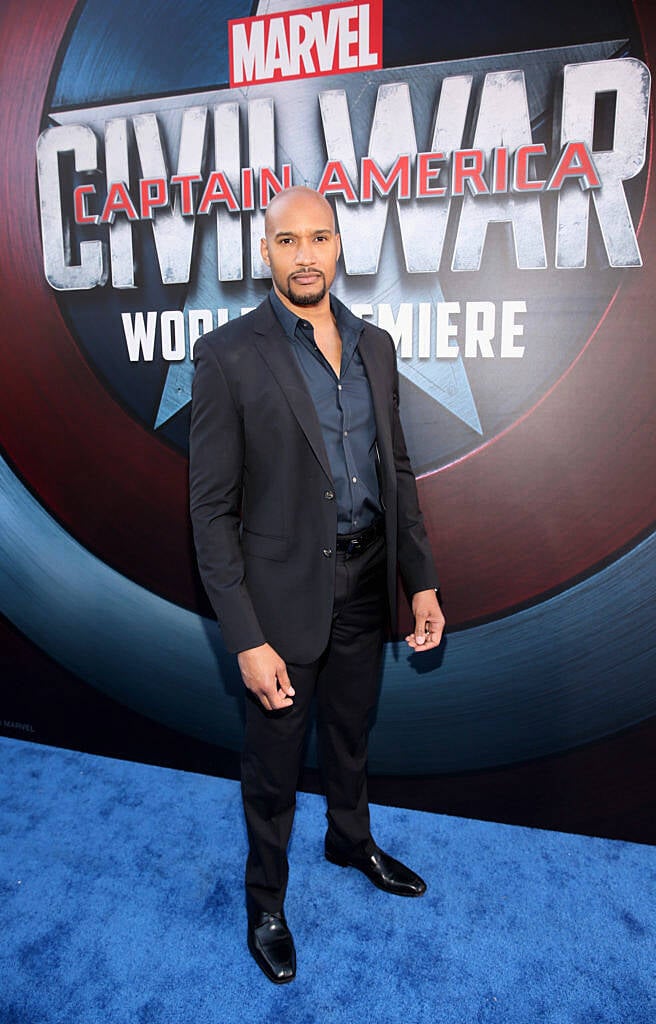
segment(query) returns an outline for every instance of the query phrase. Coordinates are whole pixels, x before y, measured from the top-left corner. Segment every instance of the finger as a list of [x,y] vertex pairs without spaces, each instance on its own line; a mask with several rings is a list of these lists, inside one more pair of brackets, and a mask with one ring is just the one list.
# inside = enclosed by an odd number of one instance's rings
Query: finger
[[269,711],[276,710],[277,704],[277,694],[278,694],[276,678],[274,677],[261,684],[257,690],[257,694],[263,706]]
[[416,645],[424,645],[427,641],[427,627],[428,623],[425,614],[418,613],[415,618],[415,627],[414,634]]
[[427,623],[427,639],[428,639],[438,645],[441,641],[443,631],[444,623],[430,619]]
[[292,698],[285,695],[284,691],[281,690],[276,692],[275,696],[269,698],[270,700],[272,710],[279,710],[293,705],[293,702]]
[[425,634],[423,644],[418,644],[414,633],[404,637],[409,646],[416,652],[420,653],[438,647],[440,642],[433,634]]
[[280,690],[290,697],[295,696],[295,691],[290,681],[286,666],[283,661],[277,671],[277,679]]
[[279,688],[277,679],[275,676],[264,688],[271,710],[278,710],[284,707],[290,706],[293,702],[291,697],[287,695],[285,691]]

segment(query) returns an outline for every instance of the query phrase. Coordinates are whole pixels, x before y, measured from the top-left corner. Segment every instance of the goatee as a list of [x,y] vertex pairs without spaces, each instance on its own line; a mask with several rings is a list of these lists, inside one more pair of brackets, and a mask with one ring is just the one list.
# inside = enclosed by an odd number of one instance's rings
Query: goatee
[[295,292],[290,288],[288,293],[288,297],[295,305],[304,307],[313,306],[319,304],[326,294],[325,284],[317,294],[299,294]]
[[290,276],[287,280],[287,290],[280,289],[293,304],[302,307],[308,307],[318,305],[322,300],[326,294],[327,290],[325,276],[321,274],[322,282],[319,291],[314,293],[304,292],[295,292],[293,284],[293,278]]

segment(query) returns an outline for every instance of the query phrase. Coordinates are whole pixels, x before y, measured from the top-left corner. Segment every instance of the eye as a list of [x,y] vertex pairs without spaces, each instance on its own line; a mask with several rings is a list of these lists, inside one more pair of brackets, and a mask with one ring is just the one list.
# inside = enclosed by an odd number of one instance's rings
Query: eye
[[324,235],[319,235],[315,237],[315,241],[320,242],[324,242],[328,240],[328,236]]
[[280,245],[288,245],[292,244],[293,240],[292,238],[288,237],[283,237],[278,240],[278,241]]

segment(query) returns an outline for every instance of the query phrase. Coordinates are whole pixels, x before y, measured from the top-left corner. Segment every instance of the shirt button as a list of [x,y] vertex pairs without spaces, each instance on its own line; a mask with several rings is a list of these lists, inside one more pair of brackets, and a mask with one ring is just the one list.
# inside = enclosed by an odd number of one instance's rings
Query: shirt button
[[329,558],[332,556],[332,549],[328,548],[324,548],[322,553],[324,557]]
[[342,386],[341,384],[337,384],[339,385],[337,386],[339,391],[342,391]]
[[324,499],[329,500],[333,500],[335,497],[335,493],[331,490],[326,490],[323,495]]
[[354,484],[357,483],[357,478],[358,477],[354,476],[352,477],[352,481]]
[[344,430],[344,437],[347,437],[348,435],[348,430]]

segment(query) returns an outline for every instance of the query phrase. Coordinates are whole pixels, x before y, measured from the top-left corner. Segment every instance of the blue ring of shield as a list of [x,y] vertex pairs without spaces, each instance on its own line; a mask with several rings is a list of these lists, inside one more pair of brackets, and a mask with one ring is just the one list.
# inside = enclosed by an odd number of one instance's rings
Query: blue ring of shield
[[[480,768],[549,754],[616,731],[656,713],[652,648],[633,640],[648,633],[647,611],[656,586],[654,538],[648,538],[618,561],[556,597],[504,619],[448,637],[439,668],[386,649],[382,696],[371,745],[371,770],[389,773],[425,773]],[[539,272],[517,271],[509,227],[491,223],[479,271],[455,272],[456,224],[446,226],[440,270],[408,265],[408,248],[420,238],[389,202],[354,211],[338,203],[348,265],[358,269],[357,234],[383,232],[369,262],[337,283],[337,291],[366,315],[400,318],[403,302],[411,309],[399,342],[405,424],[416,469],[428,472],[473,449],[512,422],[560,377],[592,332],[618,282],[620,273],[600,266],[603,239],[590,228],[591,267],[576,273],[576,296],[564,301],[553,252],[545,249],[547,267]],[[53,521],[3,463],[0,548],[5,614],[29,637],[67,668],[108,694],[166,724],[227,747],[239,748],[240,727],[234,665],[221,648],[214,625],[138,587],[84,550]],[[183,107],[237,104],[238,130],[226,159],[277,166],[288,159],[296,180],[316,184],[333,142],[321,112],[325,79],[250,89],[244,103],[224,88],[227,77],[226,19],[252,13],[236,3],[218,5],[194,19],[190,6],[145,2],[139,12],[90,0],[83,9],[64,53],[53,95],[53,123],[89,123],[100,136],[105,120],[157,110],[163,152],[172,160]],[[224,309],[230,317],[258,301],[269,287],[248,250],[261,227],[256,215],[242,217],[238,232],[243,279],[221,280],[214,215],[197,227],[188,281],[162,285],[155,232],[141,231],[134,255],[137,288],[63,292],[59,299],[75,338],[107,386],[133,414],[170,443],[185,448],[191,368],[186,337],[183,357],[128,360],[121,313],[178,311],[189,321],[194,311]],[[607,11],[608,43],[500,57],[425,64],[329,80],[354,143],[351,161],[376,143],[372,126],[380,93],[402,96],[386,113],[406,116],[399,134],[419,149],[430,149],[435,101],[445,79],[480,82],[487,71],[524,70],[532,138],[547,145],[553,128],[554,82],[564,63],[604,59],[622,52],[626,39]],[[458,302],[464,321],[467,304],[498,295],[525,302],[523,357],[502,359],[492,340],[492,355],[436,359],[434,327],[439,303]],[[552,237],[557,203],[546,201],[543,214],[544,238]],[[420,317],[432,319],[425,342]],[[401,35],[395,42],[400,53],[409,50]],[[131,173],[140,176],[132,153]]]

